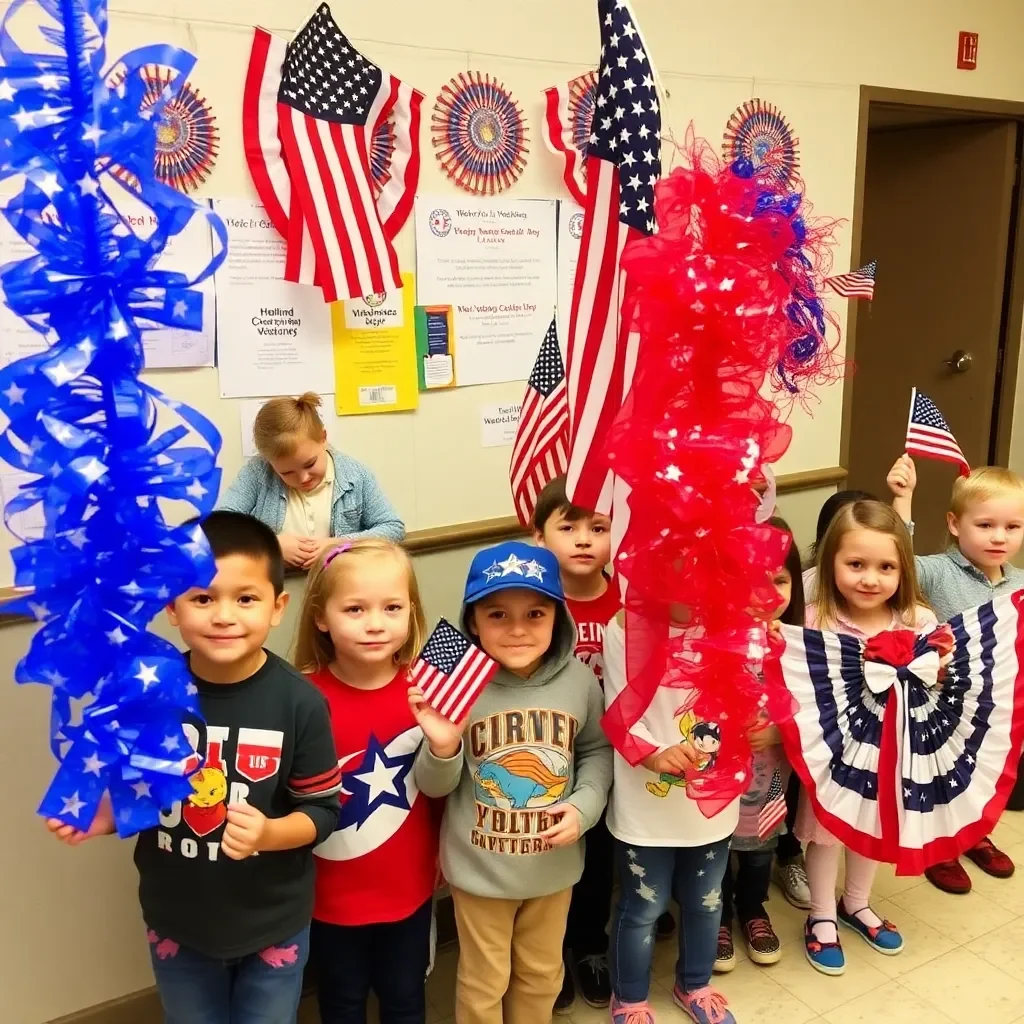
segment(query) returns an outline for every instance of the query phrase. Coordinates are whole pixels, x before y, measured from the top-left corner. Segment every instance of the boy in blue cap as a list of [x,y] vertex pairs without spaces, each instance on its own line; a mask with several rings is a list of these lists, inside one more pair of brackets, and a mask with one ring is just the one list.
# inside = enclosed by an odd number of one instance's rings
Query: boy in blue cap
[[473,560],[467,580],[462,617],[463,630],[502,667],[462,723],[454,725],[425,704],[419,690],[410,690],[410,701],[426,739],[417,758],[416,777],[422,793],[432,797],[448,796],[441,836],[441,864],[452,891],[460,945],[455,1015],[461,1024],[541,1024],[549,1020],[562,982],[562,943],[572,888],[583,868],[582,834],[600,818],[611,782],[612,752],[600,726],[604,700],[594,674],[574,658],[575,630],[565,604],[557,560],[551,552],[518,542],[509,542],[480,552]]

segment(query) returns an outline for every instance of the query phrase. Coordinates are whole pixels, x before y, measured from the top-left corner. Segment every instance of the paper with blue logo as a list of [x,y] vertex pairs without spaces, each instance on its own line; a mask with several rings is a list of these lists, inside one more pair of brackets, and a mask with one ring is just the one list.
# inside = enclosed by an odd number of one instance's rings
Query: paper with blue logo
[[418,298],[422,304],[452,305],[458,343],[455,353],[455,380],[458,387],[528,379],[557,298],[556,255],[556,200],[517,200],[448,196],[420,197],[415,202],[416,223]]

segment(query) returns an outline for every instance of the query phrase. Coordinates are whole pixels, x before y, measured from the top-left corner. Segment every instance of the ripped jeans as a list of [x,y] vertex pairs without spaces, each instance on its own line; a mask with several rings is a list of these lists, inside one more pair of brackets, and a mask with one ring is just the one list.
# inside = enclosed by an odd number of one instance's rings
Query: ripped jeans
[[685,992],[693,992],[709,984],[716,955],[722,905],[722,882],[729,858],[730,837],[716,843],[698,847],[642,847],[615,840],[616,858],[621,892],[612,927],[609,960],[614,994],[620,1002],[641,1003],[648,999],[657,919],[668,909],[673,895],[681,909],[675,983]]
[[303,974],[309,951],[309,927],[296,935],[257,953],[227,960],[214,958],[149,932],[151,960],[164,1013],[165,1024],[293,1024],[302,994]]

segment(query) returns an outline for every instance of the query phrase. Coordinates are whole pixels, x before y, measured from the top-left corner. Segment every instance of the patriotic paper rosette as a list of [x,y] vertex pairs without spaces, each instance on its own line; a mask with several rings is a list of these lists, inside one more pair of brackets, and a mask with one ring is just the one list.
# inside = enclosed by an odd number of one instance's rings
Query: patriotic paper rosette
[[997,822],[1014,787],[1024,734],[1024,624],[1021,617],[1023,590],[964,613],[929,635],[917,636],[908,631],[885,632],[864,643],[852,637],[783,626],[785,646],[778,661],[767,663],[769,681],[791,697],[795,710],[778,718],[789,760],[802,779],[818,820],[849,848],[873,860],[895,863],[897,875],[918,875],[936,863],[954,859],[988,835]]
[[598,72],[591,71],[574,78],[564,85],[545,90],[546,114],[544,138],[549,150],[564,161],[563,179],[574,200],[582,206],[586,201],[586,158],[590,140],[597,93]]

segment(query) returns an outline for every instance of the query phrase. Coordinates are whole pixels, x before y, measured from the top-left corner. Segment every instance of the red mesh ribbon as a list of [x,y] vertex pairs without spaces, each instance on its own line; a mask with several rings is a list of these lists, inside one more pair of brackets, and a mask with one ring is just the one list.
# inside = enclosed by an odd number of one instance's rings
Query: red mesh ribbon
[[[758,500],[752,486],[763,481],[762,467],[781,458],[792,436],[775,403],[760,395],[764,383],[808,331],[807,318],[793,315],[794,301],[816,301],[798,192],[775,196],[768,185],[717,164],[704,144],[691,144],[691,168],[677,170],[656,187],[657,235],[628,244],[621,261],[631,290],[626,305],[640,339],[632,388],[609,437],[609,459],[614,472],[631,487],[629,523],[615,565],[627,580],[627,684],[605,715],[604,726],[616,749],[634,765],[658,749],[633,731],[660,686],[693,688],[694,695],[680,700],[698,719],[719,725],[722,745],[712,765],[688,778],[687,792],[710,817],[744,792],[749,782],[751,758],[747,732],[769,700],[760,681],[760,664],[768,652],[763,618],[778,604],[772,577],[784,561],[790,540],[779,529],[754,523]],[[807,380],[828,376],[832,352],[823,341],[801,371]],[[671,620],[688,624],[670,637]]]

